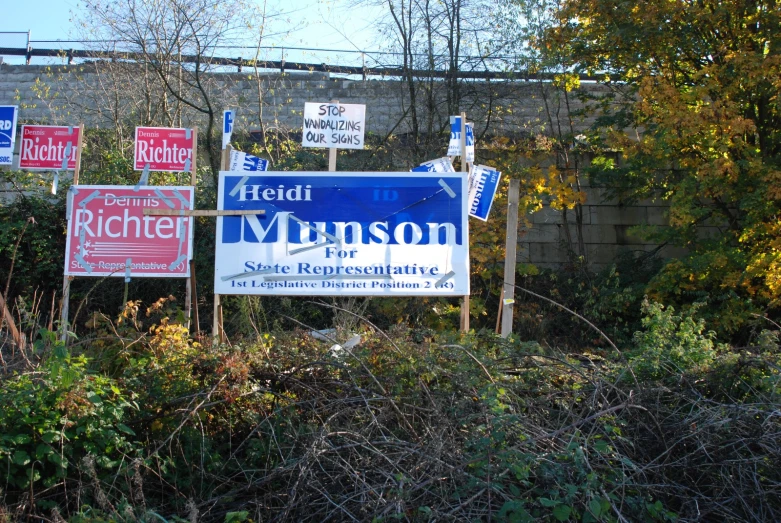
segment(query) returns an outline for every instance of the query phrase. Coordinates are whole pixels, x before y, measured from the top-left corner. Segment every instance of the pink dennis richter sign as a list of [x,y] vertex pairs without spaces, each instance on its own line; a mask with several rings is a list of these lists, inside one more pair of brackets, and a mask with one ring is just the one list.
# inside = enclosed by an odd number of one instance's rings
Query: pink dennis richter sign
[[144,215],[144,209],[167,210],[191,210],[193,206],[193,187],[142,187],[137,190],[127,186],[79,185],[72,187],[69,195],[68,228],[65,274],[77,276],[189,277],[189,260],[192,256],[192,218],[180,216]]
[[80,131],[80,127],[33,125],[23,125],[19,161],[19,167],[23,169],[40,170],[62,170],[68,143],[72,144],[68,157],[67,170],[74,170],[76,165],[77,152]]
[[134,170],[143,170],[148,163],[150,171],[190,172],[194,145],[194,134],[191,129],[175,128],[137,127],[135,139]]

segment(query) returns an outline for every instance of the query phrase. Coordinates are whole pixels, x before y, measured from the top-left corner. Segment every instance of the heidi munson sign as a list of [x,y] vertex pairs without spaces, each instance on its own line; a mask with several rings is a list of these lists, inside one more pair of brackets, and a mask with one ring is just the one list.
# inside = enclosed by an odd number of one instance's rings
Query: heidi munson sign
[[466,197],[468,190],[466,173],[373,173],[359,172],[331,173],[326,177],[321,172],[277,173],[220,172],[218,210],[263,210],[266,214],[217,217],[215,292],[221,294],[257,295],[434,296],[469,295],[469,250]]
[[302,139],[302,146],[347,149],[362,149],[364,145],[365,111],[365,105],[355,104],[323,103],[305,103]]

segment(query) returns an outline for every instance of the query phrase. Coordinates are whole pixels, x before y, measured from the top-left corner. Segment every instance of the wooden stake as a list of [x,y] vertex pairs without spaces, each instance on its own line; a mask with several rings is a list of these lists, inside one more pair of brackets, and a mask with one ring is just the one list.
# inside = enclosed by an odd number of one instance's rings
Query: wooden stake
[[[185,312],[184,310],[185,318],[185,326],[189,332],[191,326],[192,306],[192,276],[186,278],[185,283]],[[192,269],[192,260],[190,260],[190,269]],[[127,283],[126,288],[127,290]]]
[[[10,332],[15,343],[18,347],[23,348],[23,340],[20,332],[17,327],[13,317],[1,292],[0,294],[0,307],[2,307],[2,317],[7,325]],[[3,323],[0,320],[0,325]]]
[[[462,297],[460,323],[460,330],[465,333],[469,331],[470,327],[470,319],[469,315],[470,303],[470,295],[466,295]],[[466,113],[462,112],[460,116],[461,120],[461,168],[462,172],[468,172],[468,168],[466,160]],[[466,238],[469,238],[468,231],[468,219],[467,224]],[[467,278],[471,277],[468,273]],[[466,208],[463,212],[467,212]]]
[[200,331],[199,314],[197,302],[197,287],[195,273],[195,265],[194,260],[190,259],[190,265],[192,292],[191,296],[192,302],[192,309],[194,312],[194,333],[197,339]]
[[223,312],[223,308],[221,303],[219,306],[219,322],[220,336],[219,334],[220,343],[224,344],[226,341],[226,337],[224,329]]
[[499,303],[496,322],[495,331],[496,334],[500,334],[501,330],[501,323],[503,306],[504,290],[504,285],[502,285],[500,292]]
[[230,169],[230,155],[233,149],[232,144],[227,144],[226,148],[222,150],[221,155],[221,170],[226,171]]
[[[213,308],[212,343],[215,345],[222,340],[222,310],[220,296],[217,292],[214,293]],[[227,171],[230,169],[230,155],[233,147],[229,144],[222,150],[221,161],[221,171]]]
[[51,308],[48,325],[47,327],[50,332],[53,332],[53,328],[55,308],[56,296],[56,291],[53,291],[52,296]]
[[196,188],[197,182],[197,157],[198,135],[198,131],[197,127],[192,129],[193,143],[193,149],[191,165],[191,185]]
[[77,185],[79,177],[81,162],[81,154],[83,145],[84,129],[84,125],[83,123],[79,125],[79,136],[77,144],[78,152],[76,159],[73,180],[73,185]]
[[63,292],[61,309],[60,330],[60,338],[62,342],[67,342],[69,308],[69,298],[70,284],[73,278],[65,275],[63,278]]
[[[194,283],[193,285],[194,263],[191,259],[189,265],[191,275],[186,278],[185,315],[186,321],[186,326],[189,331],[191,325]],[[190,165],[191,169],[191,184],[193,188],[193,198],[195,197],[195,193],[197,182],[197,148],[198,144],[197,135],[197,128],[191,129],[193,141],[193,147],[191,161]],[[197,335],[197,322],[195,334]],[[194,221],[191,225],[194,229]]]
[[[67,343],[67,339],[69,314],[69,302],[70,284],[74,277],[63,275],[63,292],[61,310],[60,331],[61,329],[60,340]],[[72,183],[73,187],[79,184],[79,180],[84,132],[84,123],[79,125],[80,132],[77,147],[77,153]],[[66,194],[66,199],[69,197]]]
[[506,250],[504,274],[503,289],[503,298],[500,304],[502,311],[501,335],[504,339],[512,333],[515,278],[518,219],[518,212],[520,185],[520,180],[511,178],[508,195],[508,200],[506,244]]
[[221,337],[221,311],[220,294],[215,293],[214,296],[213,317],[212,336],[213,344],[216,345]]
[[163,209],[145,208],[141,211],[144,215],[157,216],[168,216],[207,217],[228,216],[265,215],[265,210],[189,210]]
[[[329,148],[329,172],[335,172],[336,170],[337,148]],[[331,103],[338,104],[338,100],[332,100]]]

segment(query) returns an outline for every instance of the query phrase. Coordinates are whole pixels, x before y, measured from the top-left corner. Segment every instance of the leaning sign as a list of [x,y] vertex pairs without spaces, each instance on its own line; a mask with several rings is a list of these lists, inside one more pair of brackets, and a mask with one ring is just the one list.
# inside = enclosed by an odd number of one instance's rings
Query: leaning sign
[[[126,186],[79,185],[71,187],[69,196],[65,275],[73,276],[171,277],[190,277],[188,260],[192,257],[192,219],[176,212],[193,209],[193,187],[159,187],[147,186],[136,189]],[[144,216],[144,209],[160,209],[172,211],[170,216]]]
[[[23,169],[36,170],[57,170],[62,169],[75,170],[81,129],[77,126],[23,125],[22,128],[19,167]],[[67,157],[67,165],[62,161]]]
[[195,137],[191,129],[177,128],[137,127],[135,139],[134,170],[144,170],[148,167],[148,171],[190,172],[195,144]]
[[232,150],[230,152],[230,171],[268,171],[268,160],[263,159],[256,156],[250,155],[240,151]]
[[490,211],[500,179],[502,173],[493,168],[482,165],[472,167],[469,179],[469,215],[479,219],[483,221],[487,221]]
[[398,296],[461,296],[469,294],[469,268],[466,173],[333,173],[326,177],[319,172],[273,173],[220,172],[218,210],[263,210],[266,214],[217,217],[215,292],[219,294]]

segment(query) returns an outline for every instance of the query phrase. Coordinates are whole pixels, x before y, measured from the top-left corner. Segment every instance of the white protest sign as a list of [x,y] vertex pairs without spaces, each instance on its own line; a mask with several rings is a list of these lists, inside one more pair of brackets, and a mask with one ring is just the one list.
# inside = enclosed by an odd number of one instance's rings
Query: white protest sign
[[314,147],[348,149],[362,149],[364,144],[365,116],[365,105],[359,104],[317,103],[305,103],[302,139],[302,147]]
[[225,149],[230,142],[232,137],[233,127],[235,116],[235,111],[229,110],[224,110],[223,126],[223,130],[222,149]]
[[483,221],[487,221],[499,182],[501,176],[500,172],[491,167],[481,165],[472,167],[469,177],[468,201],[469,209],[469,215],[479,219]]
[[442,173],[451,172],[456,172],[449,157],[444,157],[434,160],[424,162],[417,167],[411,169],[411,172],[438,172]]
[[[447,155],[450,156],[461,156],[461,116],[450,116],[451,132]],[[473,123],[467,122],[466,125],[466,161],[473,164],[475,157],[475,149],[474,130]]]
[[230,154],[230,171],[248,171],[252,172],[263,171],[267,171],[269,162],[267,160],[239,151],[232,150]]

